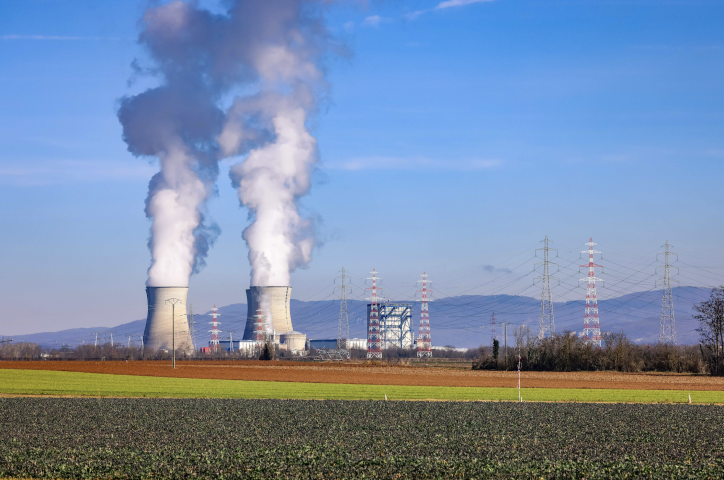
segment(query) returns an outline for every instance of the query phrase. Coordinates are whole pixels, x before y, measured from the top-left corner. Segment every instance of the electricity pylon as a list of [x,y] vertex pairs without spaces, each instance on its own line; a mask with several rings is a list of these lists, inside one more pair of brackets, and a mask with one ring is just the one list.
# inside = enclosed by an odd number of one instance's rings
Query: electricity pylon
[[349,358],[349,350],[347,342],[349,335],[349,323],[346,298],[347,292],[346,279],[349,278],[344,267],[340,270],[341,274],[338,278],[341,278],[341,286],[334,288],[340,290],[341,295],[340,302],[340,308],[338,325],[337,348],[340,354],[346,354],[347,358]]
[[373,267],[372,277],[368,278],[372,280],[372,287],[366,289],[371,290],[371,296],[367,299],[371,301],[370,306],[370,314],[368,322],[367,349],[368,349],[367,356],[368,359],[382,359],[381,332],[380,322],[378,310],[378,298],[377,293],[379,289],[377,286],[377,281],[379,278],[375,269]]
[[543,257],[544,261],[535,265],[543,265],[543,275],[535,278],[535,280],[542,280],[541,305],[540,309],[538,338],[543,339],[547,331],[549,336],[555,333],[554,315],[553,311],[552,294],[550,284],[550,279],[558,280],[557,278],[550,275],[549,266],[558,264],[549,262],[549,251],[553,250],[557,252],[557,249],[550,249],[549,246],[550,241],[546,235],[543,241],[544,247],[535,250],[543,250]]
[[197,330],[195,326],[198,322],[195,322],[194,319],[193,307],[190,303],[188,306],[187,319],[192,341],[192,350],[196,351],[197,345],[196,336]]
[[665,251],[656,255],[664,255],[664,265],[655,268],[664,268],[664,276],[657,281],[663,281],[663,290],[659,342],[665,344],[677,345],[673,299],[672,289],[671,284],[672,280],[678,282],[678,280],[672,279],[670,275],[670,255],[677,255],[678,261],[678,255],[669,251],[671,246],[667,240],[664,246]]
[[594,263],[593,258],[594,253],[601,253],[601,252],[593,250],[593,246],[598,244],[592,242],[592,236],[587,244],[589,249],[580,253],[589,253],[589,263],[579,267],[588,267],[589,271],[587,278],[579,281],[587,280],[587,286],[586,304],[584,322],[584,340],[596,346],[601,347],[601,338],[596,287],[596,281],[603,281],[595,276],[594,268],[604,268]]
[[491,347],[495,345],[494,344],[495,340],[497,340],[496,321],[495,313],[493,311],[491,321]]
[[424,278],[417,282],[422,282],[424,288],[417,292],[422,292],[421,305],[421,315],[419,327],[419,332],[417,344],[417,358],[432,358],[431,344],[430,323],[428,306],[428,302],[433,300],[428,298],[428,293],[432,292],[426,287],[431,282],[427,280],[428,275],[424,272],[422,276]]

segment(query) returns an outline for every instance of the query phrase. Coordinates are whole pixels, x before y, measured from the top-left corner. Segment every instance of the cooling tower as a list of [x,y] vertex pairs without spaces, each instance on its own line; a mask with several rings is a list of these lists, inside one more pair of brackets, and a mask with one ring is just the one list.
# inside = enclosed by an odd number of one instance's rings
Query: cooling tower
[[[148,313],[144,336],[144,346],[152,350],[163,349],[171,351],[172,347],[172,330],[175,330],[175,347],[177,352],[194,351],[187,318],[187,299],[188,287],[147,287]],[[172,309],[170,298],[179,300]],[[172,317],[175,313],[172,324]]]
[[261,307],[263,312],[270,309],[272,317],[272,328],[279,334],[293,330],[290,312],[290,300],[292,287],[288,286],[279,286],[257,287],[253,286],[246,290],[248,310],[246,326],[244,332],[243,340],[255,340],[254,335],[257,309]]

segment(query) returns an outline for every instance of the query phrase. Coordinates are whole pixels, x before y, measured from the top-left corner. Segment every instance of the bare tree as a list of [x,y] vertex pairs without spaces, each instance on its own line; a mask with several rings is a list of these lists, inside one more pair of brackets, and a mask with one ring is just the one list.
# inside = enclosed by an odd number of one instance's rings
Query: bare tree
[[709,365],[710,371],[713,375],[720,375],[724,374],[724,361],[722,349],[724,349],[724,286],[712,289],[709,300],[693,305],[693,309],[699,314],[693,316],[699,323],[699,328],[695,329],[700,333],[700,341],[702,349],[702,353]]

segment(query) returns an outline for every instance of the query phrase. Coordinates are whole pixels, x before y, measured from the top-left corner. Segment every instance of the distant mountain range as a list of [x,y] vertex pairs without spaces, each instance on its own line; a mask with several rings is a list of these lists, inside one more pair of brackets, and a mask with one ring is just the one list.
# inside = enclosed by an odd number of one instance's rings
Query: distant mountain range
[[[491,344],[491,314],[495,313],[498,338],[503,341],[503,322],[512,322],[508,327],[508,342],[513,342],[512,329],[519,325],[527,325],[533,333],[537,333],[540,300],[531,297],[504,295],[485,296],[471,295],[442,298],[431,303],[429,308],[433,345],[450,345],[469,348]],[[654,343],[658,340],[662,290],[633,293],[599,302],[601,331],[623,331],[636,343]],[[95,342],[94,332],[99,332],[99,341],[108,342],[112,330],[114,342],[127,344],[129,335],[142,335],[145,325],[145,318],[112,327],[77,328],[61,331],[12,336],[14,342],[33,342],[45,347],[59,347],[64,344],[73,346]],[[315,301],[306,302],[291,300],[291,312],[294,329],[307,334],[309,339],[336,338],[340,308],[339,300]],[[673,289],[678,342],[684,344],[697,343],[696,321],[692,318],[692,305],[709,298],[710,289],[695,287],[678,287]],[[553,303],[556,331],[582,332],[585,300]],[[219,308],[222,338],[228,338],[227,331],[234,330],[234,339],[241,338],[245,325],[247,310],[246,304],[232,304]],[[365,318],[367,301],[348,300],[347,305],[351,338],[366,338]],[[197,343],[204,346],[208,340],[208,311],[194,317]],[[413,330],[416,336],[419,322],[419,301],[413,303]]]

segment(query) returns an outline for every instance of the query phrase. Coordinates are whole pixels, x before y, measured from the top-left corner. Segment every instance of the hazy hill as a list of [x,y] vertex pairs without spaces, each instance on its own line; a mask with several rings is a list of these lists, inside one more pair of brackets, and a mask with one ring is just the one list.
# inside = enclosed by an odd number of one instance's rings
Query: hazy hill
[[[506,295],[484,296],[473,295],[442,298],[431,303],[429,307],[433,344],[472,347],[490,343],[492,312],[496,315],[498,337],[503,341],[503,329],[501,322],[508,321],[512,323],[508,328],[509,343],[512,342],[512,330],[517,325],[527,325],[537,333],[540,299]],[[658,338],[662,292],[658,290],[634,293],[611,299],[598,301],[602,331],[623,331],[636,343],[654,343]],[[14,341],[27,341],[50,347],[58,347],[64,344],[75,345],[94,342],[95,338],[91,333],[98,331],[105,342],[110,340],[109,331],[114,331],[114,341],[126,343],[128,334],[142,334],[145,324],[145,318],[113,327],[79,328],[67,330],[14,336]],[[339,313],[339,301],[306,301],[291,300],[292,321],[295,329],[307,334],[309,338],[336,338]],[[677,334],[680,343],[696,343],[698,336],[694,329],[698,326],[692,318],[692,305],[709,297],[710,289],[694,287],[674,287]],[[554,303],[556,331],[570,330],[580,332],[583,327],[585,300]],[[246,304],[233,304],[219,308],[222,338],[228,338],[227,330],[234,330],[234,338],[241,338],[246,320]],[[365,318],[367,302],[349,299],[347,304],[351,337],[362,338],[366,336]],[[198,344],[206,344],[209,337],[209,311],[195,316]],[[413,330],[416,335],[419,322],[419,302],[409,302],[413,305]]]

